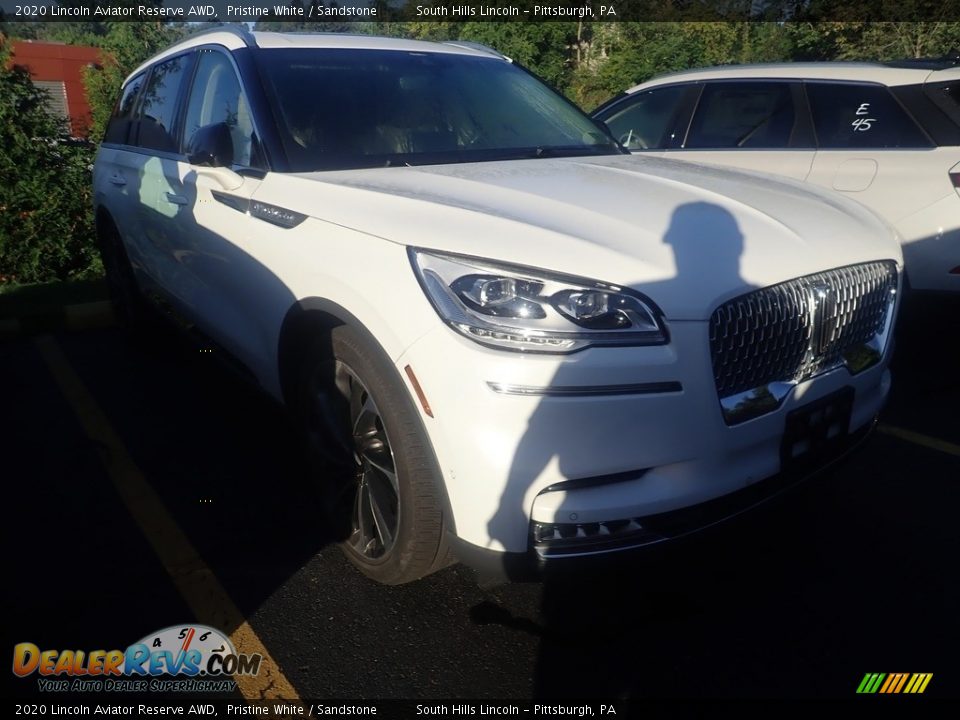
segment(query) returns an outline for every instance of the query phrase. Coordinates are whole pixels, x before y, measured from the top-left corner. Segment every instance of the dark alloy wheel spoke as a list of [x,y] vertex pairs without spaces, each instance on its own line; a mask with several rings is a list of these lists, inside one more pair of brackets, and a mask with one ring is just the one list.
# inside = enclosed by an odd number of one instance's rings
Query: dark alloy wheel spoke
[[355,502],[354,520],[355,526],[350,543],[359,554],[366,556],[372,556],[376,551],[376,539],[372,533],[372,518],[370,514],[369,494],[366,486],[361,484],[356,493]]
[[375,473],[377,477],[385,477],[389,482],[389,487],[395,498],[399,491],[397,475],[394,467],[392,453],[390,447],[379,436],[368,441],[360,451],[360,456]]
[[381,545],[385,548],[391,547],[394,540],[394,531],[397,520],[395,512],[395,495],[391,484],[385,483],[376,470],[368,472],[366,487],[372,516]]
[[352,533],[346,544],[356,553],[368,559],[375,560],[388,553],[396,541],[399,524],[399,485],[393,453],[380,412],[372,396],[351,368],[338,360],[335,372],[335,384],[349,412],[349,423],[340,424],[340,429],[346,425],[347,432],[335,432],[339,442],[347,441],[351,446],[354,468]]

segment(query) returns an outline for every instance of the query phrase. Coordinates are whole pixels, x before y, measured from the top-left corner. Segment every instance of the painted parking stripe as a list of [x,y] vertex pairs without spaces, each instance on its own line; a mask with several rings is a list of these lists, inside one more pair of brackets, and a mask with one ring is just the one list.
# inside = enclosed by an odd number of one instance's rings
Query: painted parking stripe
[[247,700],[276,699],[299,702],[299,696],[263,643],[184,533],[167,511],[163,503],[134,462],[103,412],[69,363],[60,347],[50,335],[35,339],[37,348],[88,437],[98,449],[103,463],[123,503],[140,528],[180,593],[200,623],[220,628],[235,628],[229,637],[239,653],[260,654],[263,658],[258,676],[238,675],[234,677],[241,693]]
[[960,457],[960,445],[909,430],[885,424],[881,424],[876,427],[878,432],[921,446],[958,457]]

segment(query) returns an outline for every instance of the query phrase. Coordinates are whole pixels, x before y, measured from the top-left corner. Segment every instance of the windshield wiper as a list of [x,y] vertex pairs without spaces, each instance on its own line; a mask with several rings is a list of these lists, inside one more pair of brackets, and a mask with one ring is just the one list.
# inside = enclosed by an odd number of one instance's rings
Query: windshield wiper
[[405,153],[395,153],[379,155],[348,155],[324,158],[325,161],[310,169],[316,171],[409,167],[443,164],[468,163],[528,159],[570,157],[597,155],[622,154],[615,145],[579,146],[544,145],[528,147],[483,149],[464,151],[449,151]]
[[574,157],[588,155],[603,155],[616,153],[616,148],[608,145],[580,146],[542,145],[531,148],[517,151],[525,157],[539,158]]

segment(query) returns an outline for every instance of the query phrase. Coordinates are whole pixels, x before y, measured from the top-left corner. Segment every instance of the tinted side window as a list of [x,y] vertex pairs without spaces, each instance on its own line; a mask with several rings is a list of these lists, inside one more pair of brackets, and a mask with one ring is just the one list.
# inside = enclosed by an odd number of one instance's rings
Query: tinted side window
[[958,87],[948,88],[919,84],[892,86],[889,91],[936,146],[960,146],[960,117],[958,117],[960,95]]
[[792,147],[791,140],[797,119],[790,83],[781,82],[714,82],[705,86],[693,118],[684,148],[710,149],[753,148],[771,149]]
[[832,83],[807,83],[807,90],[819,147],[824,149],[861,148],[926,148],[932,146],[930,141],[892,96],[886,87],[874,85]]
[[124,144],[129,141],[128,134],[135,104],[144,80],[144,74],[141,74],[130,81],[124,89],[106,128],[104,142],[111,143]]
[[619,104],[604,120],[614,136],[629,150],[650,149],[663,149],[670,146],[671,132],[681,103],[688,86],[674,85],[640,92]]
[[189,56],[184,55],[157,65],[151,73],[141,104],[139,115],[139,131],[137,143],[141,147],[169,152],[178,152],[178,145],[174,133],[175,116],[179,91],[188,66]]
[[249,105],[242,91],[235,72],[229,60],[221,52],[207,51],[201,54],[187,109],[183,137],[183,149],[186,150],[194,133],[203,126],[220,123],[225,123],[229,129],[233,143],[233,164],[251,166],[257,165],[253,124]]
[[960,124],[960,81],[954,81],[942,83],[933,83],[925,86],[925,91],[928,97],[950,117],[952,118],[955,123]]

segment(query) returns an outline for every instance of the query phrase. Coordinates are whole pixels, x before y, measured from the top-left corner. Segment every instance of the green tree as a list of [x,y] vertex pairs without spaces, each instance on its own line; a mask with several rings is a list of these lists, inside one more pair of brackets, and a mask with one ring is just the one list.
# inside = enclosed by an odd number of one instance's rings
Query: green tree
[[561,90],[568,86],[573,70],[570,53],[577,36],[577,22],[531,22],[515,21],[511,22],[475,22],[463,23],[458,39],[483,43],[513,59]]
[[929,21],[868,22],[861,20],[856,21],[800,22],[788,24],[785,29],[794,48],[793,59],[805,60],[887,60],[941,56],[953,49],[960,47],[960,22],[948,20]]
[[63,119],[52,117],[46,110],[46,94],[33,85],[26,70],[15,66],[9,67],[10,54],[4,37],[0,33],[0,176],[4,179],[0,186],[0,283],[24,283],[84,277],[101,272],[99,256],[95,249],[90,209],[90,172],[94,152],[88,145],[72,142],[62,137]]
[[[4,26],[10,37],[98,47],[102,49],[100,67],[85,69],[84,83],[91,110],[90,138],[97,141],[101,138],[123,80],[135,67],[155,53],[186,35],[188,31],[187,24],[157,20],[138,22],[99,21],[89,22],[7,22]],[[162,5],[162,0],[112,0],[111,5]],[[60,0],[61,5],[93,8],[98,4],[89,0]]]
[[690,67],[697,61],[688,40],[680,31],[678,23],[594,23],[590,29],[590,37],[581,52],[581,60],[573,76],[569,93],[582,106],[590,108],[633,85],[660,73]]
[[[34,87],[26,70],[9,66],[9,54],[2,32],[0,35],[0,128],[0,171],[5,182],[0,183],[0,282],[32,282],[83,277],[99,273],[102,269],[96,247],[91,212],[90,175],[95,149],[92,144],[74,142],[61,136],[64,119],[49,117],[45,108],[46,95]],[[85,69],[84,78],[92,116],[90,139],[99,142],[124,78],[141,62],[186,34],[185,25],[157,22],[55,23],[7,23],[5,27],[20,37],[95,45],[103,49],[100,67]],[[158,4],[159,0],[138,0]]]

